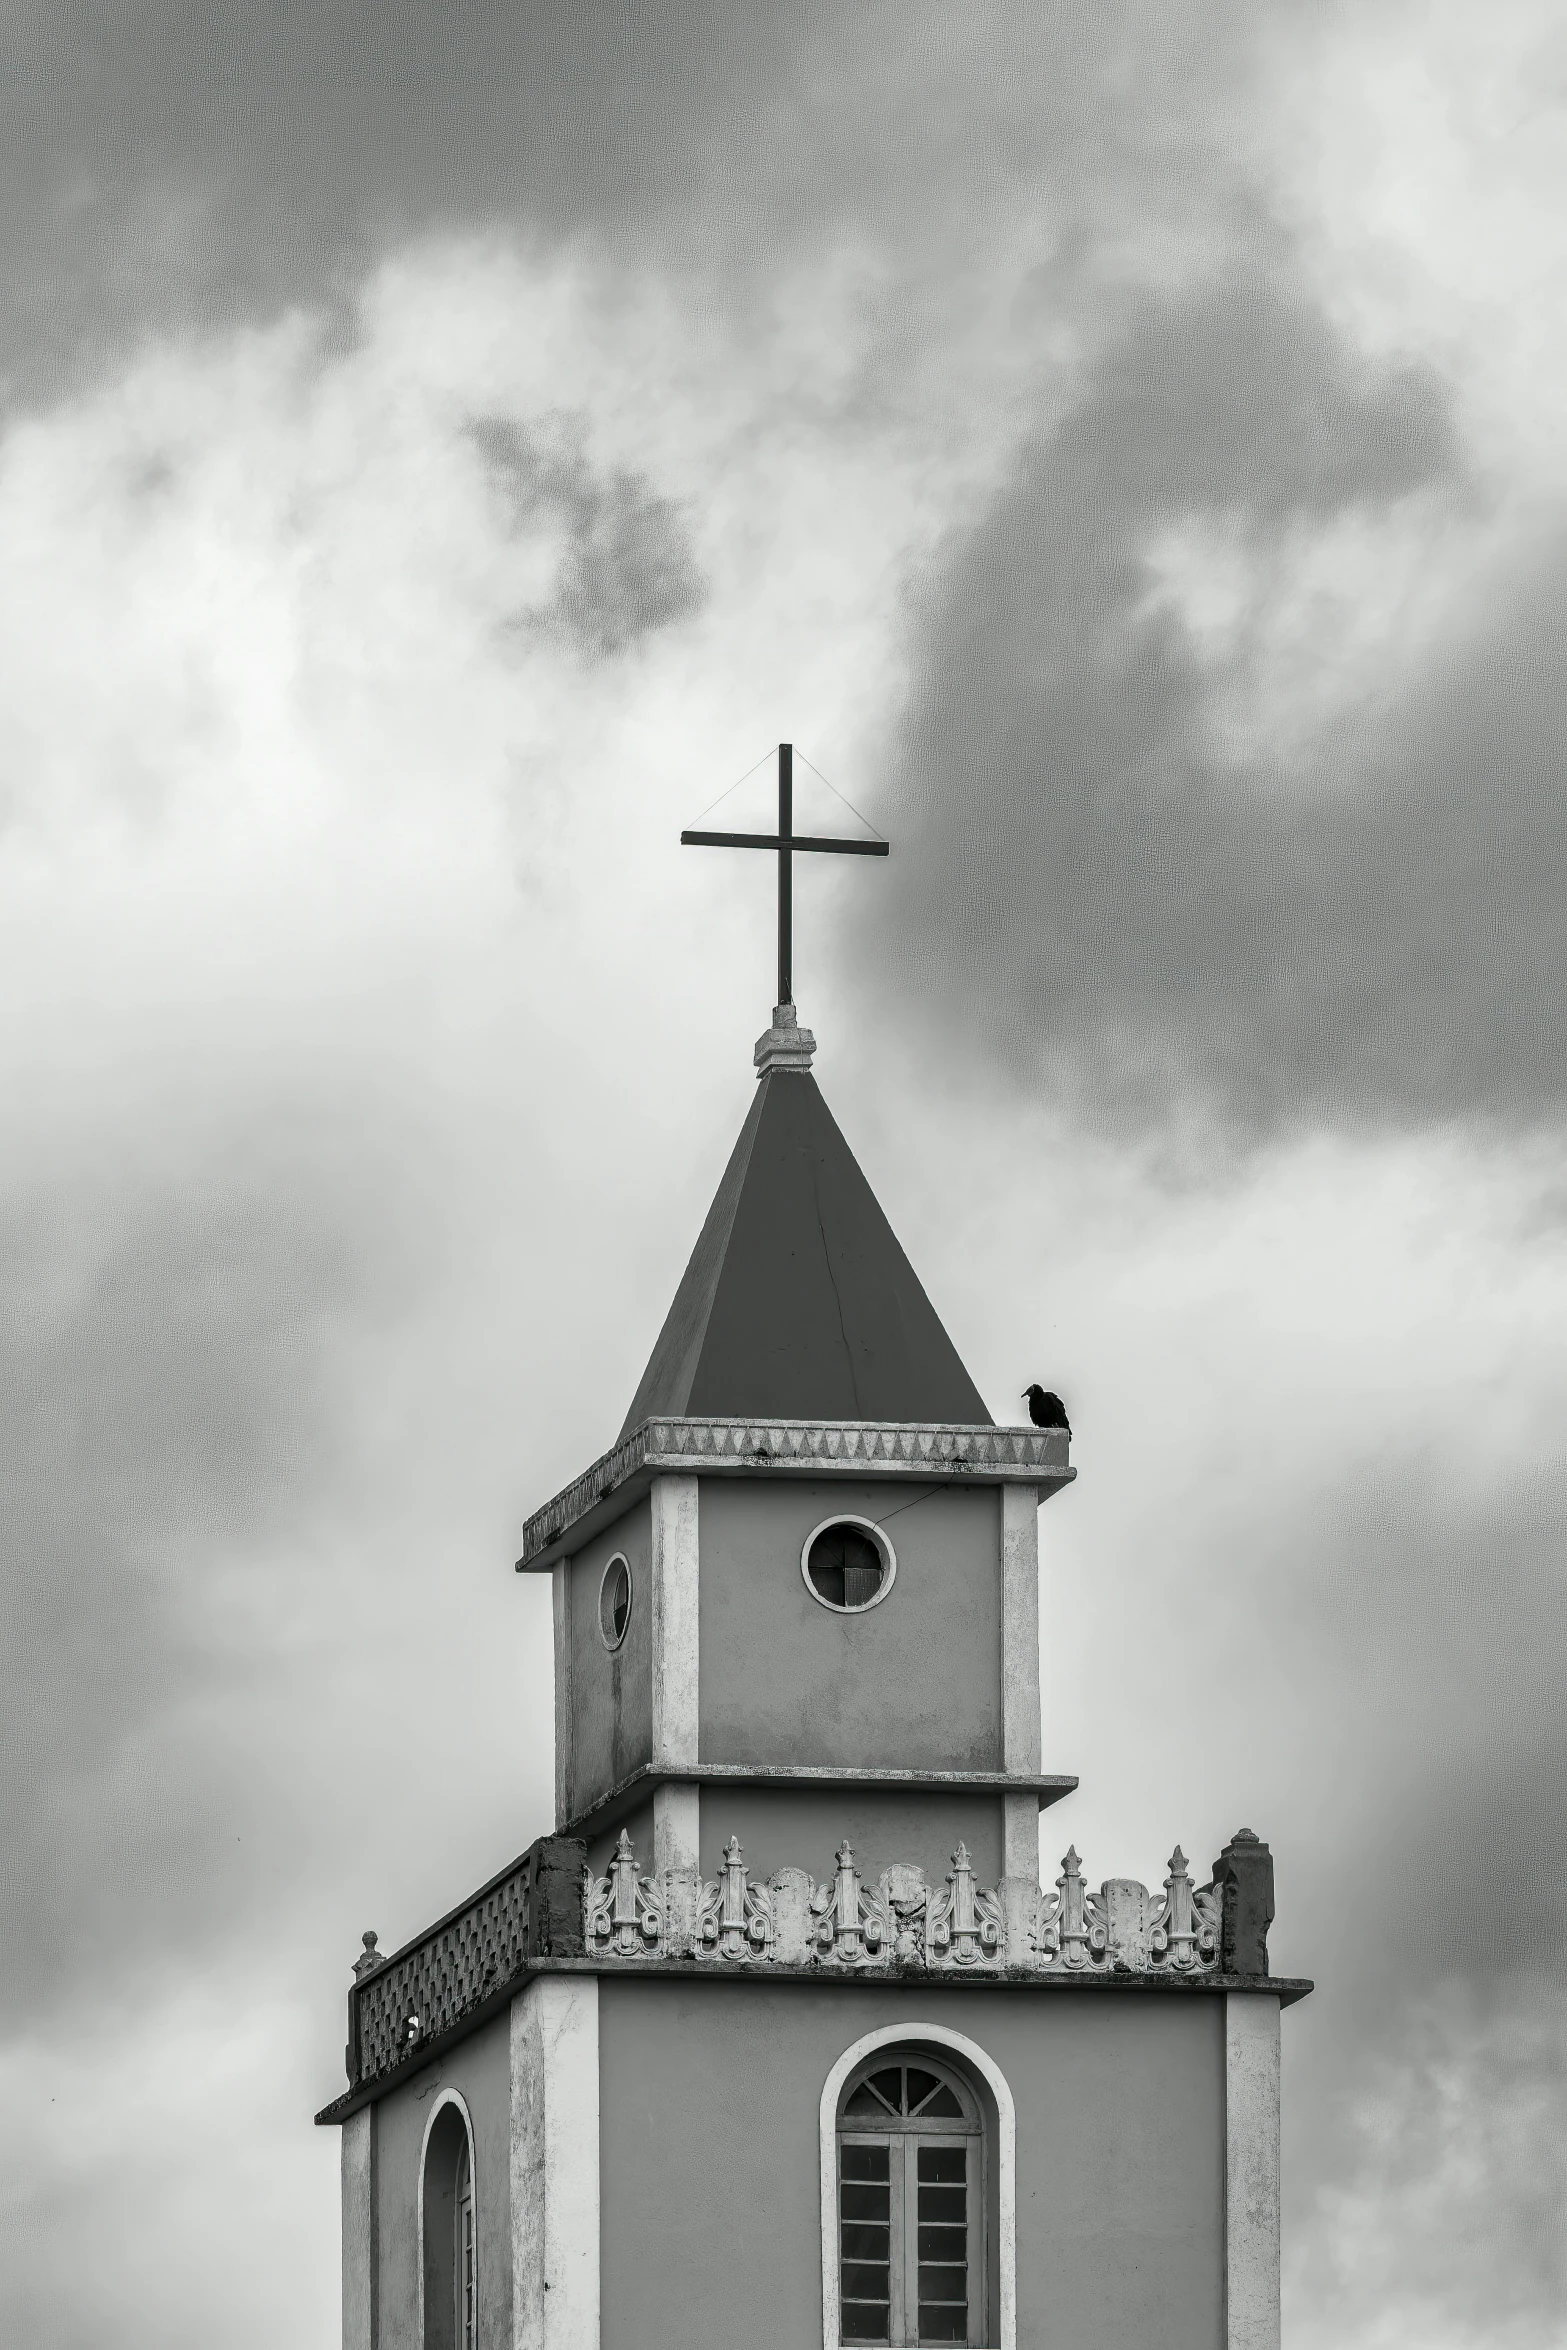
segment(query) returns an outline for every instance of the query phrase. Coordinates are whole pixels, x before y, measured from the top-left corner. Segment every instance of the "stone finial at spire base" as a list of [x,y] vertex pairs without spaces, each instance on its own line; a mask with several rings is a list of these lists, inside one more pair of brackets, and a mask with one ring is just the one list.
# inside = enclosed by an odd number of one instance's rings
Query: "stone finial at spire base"
[[363,1950],[361,1956],[355,1960],[352,1970],[356,1979],[361,1981],[369,1974],[374,1972],[388,1963],[387,1956],[377,1948],[378,1936],[375,1930],[366,1930],[362,1936]]
[[814,1034],[798,1025],[796,1006],[792,1002],[774,1006],[772,1025],[756,1043],[753,1055],[758,1079],[774,1071],[809,1073],[816,1046]]

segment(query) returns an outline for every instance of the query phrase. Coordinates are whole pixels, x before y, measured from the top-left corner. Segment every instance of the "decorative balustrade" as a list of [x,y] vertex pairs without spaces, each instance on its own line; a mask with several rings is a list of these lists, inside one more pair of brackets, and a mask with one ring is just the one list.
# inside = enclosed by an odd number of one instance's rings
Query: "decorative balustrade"
[[944,1884],[932,1886],[919,1866],[896,1864],[871,1883],[860,1873],[848,1843],[839,1846],[833,1876],[819,1885],[802,1869],[782,1868],[764,1882],[752,1881],[737,1839],[730,1837],[717,1878],[704,1881],[695,1870],[645,1872],[623,1830],[605,1876],[583,1872],[583,1938],[586,1954],[607,1959],[684,1959],[852,1970],[1107,1972],[1195,1975],[1219,1970],[1223,1896],[1218,1883],[1194,1888],[1184,1854],[1176,1847],[1161,1895],[1130,1879],[1107,1879],[1096,1891],[1086,1886],[1076,1850],[1067,1851],[1053,1890],[1020,1878],[1004,1878],[994,1890],[977,1886],[968,1851],[960,1842]]
[[548,1838],[539,1841],[459,1910],[390,1958],[376,1951],[374,1934],[365,1936],[365,1955],[354,1965],[355,1985],[351,1992],[347,2068],[351,2084],[376,2079],[456,2027],[540,1957],[581,1953],[580,1894],[584,1847],[575,1840]]
[[432,2053],[494,2012],[538,1966],[673,1962],[845,1973],[1008,1974],[1065,1980],[1117,1974],[1187,1980],[1267,1978],[1266,1934],[1273,1915],[1272,1858],[1265,1843],[1241,1829],[1216,1861],[1212,1883],[1194,1888],[1183,1852],[1173,1853],[1161,1894],[1127,1878],[1087,1886],[1075,1849],[1066,1853],[1053,1889],[1019,1877],[983,1888],[961,1843],[943,1882],[932,1884],[920,1867],[900,1862],[869,1881],[845,1841],[830,1876],[819,1884],[802,1868],[784,1866],[764,1881],[753,1877],[733,1836],[712,1880],[693,1870],[645,1871],[623,1831],[604,1876],[587,1869],[582,1840],[545,1837],[463,1905],[388,1959],[367,1934],[349,1996],[348,2099]]

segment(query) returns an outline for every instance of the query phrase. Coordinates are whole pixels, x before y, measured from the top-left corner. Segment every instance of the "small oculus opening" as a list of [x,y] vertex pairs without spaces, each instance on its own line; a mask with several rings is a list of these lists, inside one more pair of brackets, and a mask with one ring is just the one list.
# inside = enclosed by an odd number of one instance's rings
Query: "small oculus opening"
[[896,1563],[887,1537],[872,1522],[855,1517],[830,1520],[812,1532],[802,1553],[802,1570],[808,1590],[822,1605],[840,1612],[859,1612],[877,1603],[890,1590]]
[[632,1588],[629,1565],[624,1556],[617,1554],[607,1563],[601,1582],[599,1598],[599,1618],[601,1634],[606,1649],[613,1653],[624,1640],[631,1612]]

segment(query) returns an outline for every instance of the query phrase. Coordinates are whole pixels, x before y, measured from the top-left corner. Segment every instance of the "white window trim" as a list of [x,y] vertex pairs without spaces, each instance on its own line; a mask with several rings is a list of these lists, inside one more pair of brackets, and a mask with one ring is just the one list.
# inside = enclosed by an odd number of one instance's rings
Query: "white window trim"
[[462,2094],[454,2088],[446,2087],[441,2090],[427,2116],[421,2140],[417,2178],[417,2272],[418,2340],[419,2350],[425,2350],[426,2339],[425,2282],[425,2197],[426,2169],[430,2137],[441,2112],[448,2106],[455,2107],[461,2115],[467,2139],[468,2162],[473,2204],[475,2290],[478,2291],[480,2226],[475,2135],[470,2111]]
[[877,2029],[853,2043],[835,2062],[824,2085],[819,2108],[822,2276],[823,2350],[842,2350],[838,2242],[837,2141],[839,2100],[852,2071],[868,2056],[883,2048],[921,2043],[953,2052],[984,2080],[994,2098],[997,2114],[997,2218],[999,2303],[994,2350],[1016,2350],[1016,2106],[1004,2074],[985,2050],[960,2032],[937,2024],[913,2020]]
[[[614,1655],[619,1653],[629,1632],[635,1601],[635,1581],[629,1560],[624,1551],[616,1551],[606,1562],[599,1579],[596,1610],[600,1640],[607,1654]],[[627,1591],[627,1610],[625,1624],[618,1639],[612,1640],[604,1626],[604,1599],[610,1576],[617,1566],[625,1568]]]
[[[882,1527],[875,1520],[853,1513],[838,1510],[814,1527],[805,1539],[800,1556],[800,1569],[805,1588],[814,1602],[828,1612],[843,1615],[868,1613],[889,1596],[896,1578],[897,1560],[893,1545]],[[869,1534],[884,1560],[886,1570],[882,1581],[873,1598],[853,1606],[841,1605],[824,1598],[812,1582],[808,1565],[811,1548],[820,1534],[838,1525],[852,1526]]]

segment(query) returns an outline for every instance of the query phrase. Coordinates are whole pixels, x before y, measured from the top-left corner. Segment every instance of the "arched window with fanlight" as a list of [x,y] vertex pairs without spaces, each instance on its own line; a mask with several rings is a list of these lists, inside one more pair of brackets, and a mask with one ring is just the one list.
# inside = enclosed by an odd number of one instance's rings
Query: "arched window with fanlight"
[[467,2110],[455,2093],[447,2093],[431,2118],[425,2140],[421,2202],[422,2350],[477,2350],[477,2280],[473,2145]]
[[986,2342],[985,2124],[976,2092],[956,2068],[922,2051],[887,2048],[870,2057],[849,2076],[840,2099],[837,2124],[838,2228],[841,2341],[845,2344],[982,2344]]

